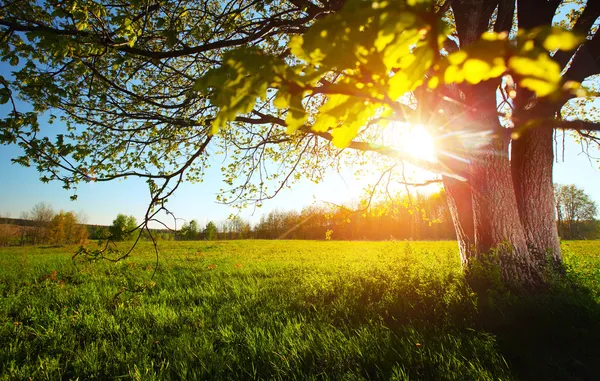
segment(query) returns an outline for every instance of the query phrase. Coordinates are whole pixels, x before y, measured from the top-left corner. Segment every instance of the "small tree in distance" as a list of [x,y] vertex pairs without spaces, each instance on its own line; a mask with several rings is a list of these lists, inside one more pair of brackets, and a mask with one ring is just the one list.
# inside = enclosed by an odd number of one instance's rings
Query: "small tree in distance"
[[562,239],[576,239],[587,238],[590,228],[593,230],[595,226],[594,220],[597,213],[597,204],[581,189],[572,184],[566,185],[555,184],[555,200],[558,228],[559,234]]
[[123,241],[128,240],[132,238],[133,234],[137,228],[137,222],[134,216],[127,216],[123,214],[118,214],[112,225],[108,228],[111,235],[112,240],[117,241]]
[[180,239],[187,240],[194,240],[198,239],[199,232],[199,228],[197,220],[193,220],[188,223],[184,223],[179,232]]
[[29,220],[33,221],[34,227],[32,233],[32,241],[34,245],[44,242],[46,240],[48,233],[48,227],[50,223],[53,219],[56,213],[55,212],[50,205],[44,202],[40,202],[35,205],[30,211],[23,214],[23,218]]
[[205,240],[216,240],[217,238],[217,229],[215,224],[211,221],[209,222],[208,222],[204,230],[204,236]]
[[53,245],[74,244],[84,244],[88,237],[88,233],[86,227],[82,225],[74,213],[62,211],[54,216],[49,224],[49,240]]

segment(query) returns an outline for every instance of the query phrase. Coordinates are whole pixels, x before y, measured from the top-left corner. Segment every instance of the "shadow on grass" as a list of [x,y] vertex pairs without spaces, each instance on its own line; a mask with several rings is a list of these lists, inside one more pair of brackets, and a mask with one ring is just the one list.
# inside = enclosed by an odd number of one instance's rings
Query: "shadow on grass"
[[[531,291],[525,290],[515,291],[499,288],[490,288],[475,294],[462,277],[431,280],[426,285],[398,288],[392,297],[384,279],[354,278],[353,299],[341,287],[319,295],[321,301],[313,301],[317,309],[325,307],[335,326],[345,326],[358,330],[366,324],[381,317],[385,327],[394,333],[390,342],[379,346],[377,357],[364,361],[359,368],[366,378],[378,378],[394,374],[393,364],[403,364],[407,378],[434,380],[447,379],[469,379],[476,373],[487,379],[544,380],[600,380],[600,305],[590,290],[577,279],[562,275],[556,277],[547,288]],[[422,342],[411,347],[406,341],[418,340]],[[459,376],[473,366],[477,371]],[[336,306],[344,305],[345,309],[336,310]],[[343,303],[338,302],[339,298],[345,298]]]
[[476,327],[495,335],[501,353],[507,361],[514,377],[523,380],[592,380],[600,378],[600,305],[588,289],[569,279],[556,280],[549,289],[535,292],[522,292],[517,295],[494,295],[493,291],[479,297],[480,310],[474,321]]

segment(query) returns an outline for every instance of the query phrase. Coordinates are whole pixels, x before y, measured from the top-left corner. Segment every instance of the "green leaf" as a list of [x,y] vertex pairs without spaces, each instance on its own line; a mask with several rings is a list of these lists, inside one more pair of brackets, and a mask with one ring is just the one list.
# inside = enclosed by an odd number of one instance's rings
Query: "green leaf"
[[10,101],[11,91],[7,88],[1,88],[0,91],[0,104],[5,104]]
[[287,123],[286,133],[291,134],[296,131],[304,125],[305,125],[308,119],[308,115],[305,110],[302,104],[302,94],[296,94],[290,98],[290,106],[286,118],[286,125]]

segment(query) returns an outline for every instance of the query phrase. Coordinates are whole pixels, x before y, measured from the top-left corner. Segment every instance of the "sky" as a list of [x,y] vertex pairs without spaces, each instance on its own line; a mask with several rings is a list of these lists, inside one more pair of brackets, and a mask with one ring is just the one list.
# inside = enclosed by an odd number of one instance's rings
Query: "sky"
[[[0,146],[0,172],[2,180],[0,188],[0,216],[18,218],[22,212],[29,210],[37,203],[46,202],[56,210],[83,212],[87,218],[87,223],[109,225],[119,212],[134,216],[139,220],[143,217],[149,200],[147,188],[143,180],[132,178],[105,183],[89,183],[80,185],[76,202],[69,199],[73,192],[64,190],[59,183],[45,184],[39,181],[39,175],[35,168],[27,168],[11,163],[10,159],[20,153],[20,148],[15,146]],[[332,172],[323,183],[317,185],[303,179],[291,189],[285,189],[275,198],[264,203],[263,207],[257,209],[249,208],[241,211],[240,216],[256,223],[262,214],[274,209],[297,210],[316,202],[326,202],[341,203],[359,199],[362,185],[350,176],[341,176]],[[203,226],[209,221],[223,221],[232,213],[238,213],[237,209],[216,202],[216,194],[224,185],[221,180],[220,165],[214,165],[207,172],[203,183],[194,184],[184,183],[169,201],[169,208],[180,219],[177,224],[195,219]],[[554,182],[564,184],[575,184],[591,196],[594,201],[600,205],[600,177],[599,164],[583,153],[580,145],[568,136],[565,143],[565,161],[562,160],[562,147],[560,147],[554,167]],[[173,226],[172,218],[163,219],[168,225]],[[600,157],[600,151],[590,151],[595,157]]]

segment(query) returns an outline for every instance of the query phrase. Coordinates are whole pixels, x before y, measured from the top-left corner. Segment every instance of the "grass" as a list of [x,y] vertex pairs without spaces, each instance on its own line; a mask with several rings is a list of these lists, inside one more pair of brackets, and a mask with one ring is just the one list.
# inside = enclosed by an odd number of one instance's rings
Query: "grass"
[[152,280],[156,264],[151,246],[142,242],[132,258],[118,263],[71,261],[75,248],[20,248],[0,249],[0,380],[25,379],[257,379],[524,380],[562,380],[597,379],[600,372],[600,242],[563,242],[568,279],[557,280],[548,291],[515,295],[504,289],[477,295],[469,287],[462,276],[455,242],[322,242],[300,241],[232,241],[228,242],[174,242],[162,244],[161,261]]

